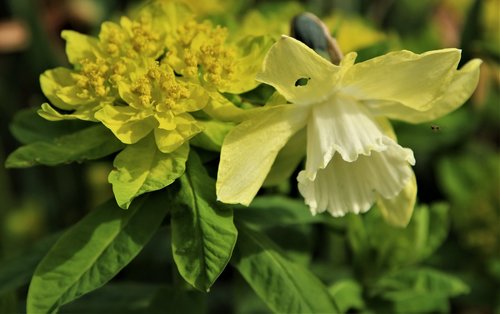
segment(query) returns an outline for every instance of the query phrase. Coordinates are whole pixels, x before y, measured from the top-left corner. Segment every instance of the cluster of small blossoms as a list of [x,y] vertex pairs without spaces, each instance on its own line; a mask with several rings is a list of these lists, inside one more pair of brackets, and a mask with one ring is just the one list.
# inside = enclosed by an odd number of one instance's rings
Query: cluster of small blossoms
[[221,91],[231,90],[231,85],[235,80],[236,48],[225,44],[227,40],[228,34],[227,29],[219,26],[213,27],[208,22],[202,23],[197,23],[194,19],[190,19],[176,29],[176,31],[172,48],[168,53],[167,58],[176,71],[184,76],[197,80],[198,78],[198,69],[202,69],[202,83],[209,88]]
[[[230,38],[226,29],[206,21],[200,22],[184,5],[174,2],[152,1],[129,17],[122,17],[118,23],[104,22],[97,37],[88,36],[72,31],[63,31],[62,36],[66,41],[66,52],[72,68],[61,67],[46,71],[40,78],[41,86],[50,103],[43,104],[38,114],[48,120],[78,119],[100,123],[112,132],[117,139],[125,145],[124,149],[116,155],[109,178],[117,203],[123,208],[127,208],[135,197],[167,186],[184,173],[185,164],[188,157],[190,140],[198,134],[206,135],[195,143],[208,149],[219,150],[222,143],[221,135],[215,142],[211,137],[211,128],[227,130],[227,125],[220,121],[223,116],[225,121],[243,112],[226,98],[222,93],[239,93],[251,90],[257,86],[255,78],[267,50],[272,43],[263,37]],[[147,160],[143,165],[140,159]]]
[[[263,52],[258,59],[254,57],[254,50],[229,43],[227,29],[212,25],[209,21],[200,22],[184,7],[178,4],[155,2],[137,12],[133,18],[122,17],[118,23],[110,22],[103,23],[97,38],[66,30],[61,35],[67,41],[66,52],[73,69],[61,67],[47,71],[41,77],[42,89],[50,102],[42,105],[40,115],[49,120],[76,119],[103,122],[124,144],[133,144],[154,130],[157,137],[158,148],[165,152],[181,144],[203,129],[188,112],[202,110],[212,98],[221,100],[220,92],[238,92],[252,90],[257,84],[253,78],[262,60]],[[242,68],[236,65],[237,58],[245,59],[245,50],[253,54],[246,61],[253,62],[254,73],[243,73]],[[165,138],[177,141],[167,145]],[[170,23],[172,15],[177,23]],[[239,80],[238,75],[245,79]]]

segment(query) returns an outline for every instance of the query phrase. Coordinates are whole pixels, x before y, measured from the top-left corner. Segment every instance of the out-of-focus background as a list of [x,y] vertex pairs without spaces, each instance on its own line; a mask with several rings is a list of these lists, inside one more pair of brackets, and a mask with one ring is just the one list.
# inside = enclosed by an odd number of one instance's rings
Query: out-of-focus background
[[[418,197],[420,203],[442,202],[450,206],[443,222],[449,229],[443,244],[428,260],[429,264],[457,275],[471,290],[453,299],[450,310],[455,313],[500,313],[500,163],[499,154],[500,130],[500,1],[496,0],[343,0],[277,1],[238,0],[234,1],[194,1],[184,1],[201,15],[228,26],[235,31],[259,34],[288,32],[288,21],[297,13],[308,10],[320,16],[331,30],[344,52],[358,51],[360,61],[394,50],[405,49],[418,52],[447,47],[462,48],[462,64],[473,58],[481,58],[484,62],[478,87],[472,98],[461,109],[435,122],[418,125],[394,123],[400,143],[414,151],[417,162],[415,169],[419,188]],[[20,146],[14,135],[19,131],[12,123],[18,110],[38,107],[46,100],[40,90],[39,75],[45,70],[59,66],[68,66],[60,33],[65,28],[96,35],[103,20],[115,20],[140,1],[56,0],[1,0],[0,5],[0,161],[3,166],[7,155]],[[112,164],[104,160],[81,164],[8,170],[0,166],[0,261],[20,254],[44,237],[73,224],[94,207],[113,195],[106,178]],[[25,284],[14,293],[0,291],[0,302],[22,303],[26,292]],[[139,265],[148,265],[148,259],[138,261]]]

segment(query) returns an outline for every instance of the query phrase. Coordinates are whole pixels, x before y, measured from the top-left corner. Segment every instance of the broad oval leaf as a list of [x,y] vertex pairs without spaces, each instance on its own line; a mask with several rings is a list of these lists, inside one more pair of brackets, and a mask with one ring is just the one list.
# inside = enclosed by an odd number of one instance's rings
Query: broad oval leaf
[[208,176],[198,156],[193,151],[187,163],[186,172],[180,179],[181,185],[177,200],[178,205],[171,218],[172,238],[172,249],[174,260],[181,275],[192,286],[203,291],[208,291],[217,278],[223,271],[230,259],[237,237],[237,230],[233,223],[233,213],[231,209],[223,208],[215,201],[215,181]]
[[168,193],[151,193],[137,201],[129,210],[124,211],[116,206],[111,200],[93,211],[66,232],[60,238],[40,263],[36,269],[28,291],[27,313],[56,313],[59,307],[103,285],[111,279],[136,256],[158,228],[167,212],[169,202]]
[[101,125],[96,125],[82,130],[47,141],[37,141],[21,147],[16,150],[8,156],[5,164],[7,168],[23,168],[38,165],[46,165],[51,166],[78,161],[98,159],[111,154],[125,147],[108,129]]
[[189,151],[189,145],[186,143],[173,152],[168,154],[159,151],[155,142],[154,136],[151,134],[135,144],[129,145],[121,152],[116,157],[113,164],[116,169],[111,172],[108,178],[113,187],[113,191],[117,202],[120,207],[127,209],[134,198],[144,193],[159,190],[169,185],[184,173],[185,169],[185,163],[187,159]]
[[335,313],[339,312],[323,283],[303,266],[296,264],[284,257],[279,248],[268,238],[263,234],[252,230],[242,225],[238,225],[239,237],[232,263],[256,293],[274,312],[281,313]]

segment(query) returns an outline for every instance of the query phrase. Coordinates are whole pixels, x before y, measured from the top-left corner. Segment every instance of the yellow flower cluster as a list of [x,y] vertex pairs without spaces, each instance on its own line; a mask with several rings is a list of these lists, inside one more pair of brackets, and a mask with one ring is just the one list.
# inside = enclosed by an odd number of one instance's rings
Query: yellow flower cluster
[[[103,122],[123,143],[133,144],[154,130],[157,137],[158,148],[162,151],[170,151],[204,129],[188,112],[201,110],[208,104],[210,99],[223,99],[219,92],[238,92],[250,90],[257,84],[253,78],[263,57],[263,53],[257,58],[245,58],[245,54],[254,53],[255,48],[250,50],[229,42],[227,29],[213,25],[207,21],[200,22],[182,5],[175,3],[153,2],[135,13],[132,17],[122,17],[118,23],[110,22],[103,23],[97,38],[65,30],[62,35],[67,42],[66,51],[73,69],[59,68],[47,71],[41,76],[42,89],[52,105],[42,104],[39,114],[49,120],[78,119]],[[242,70],[249,67],[236,67],[236,57],[246,60],[247,66],[254,69],[254,73],[243,74]],[[159,139],[160,134],[174,143],[166,143],[165,138]]]

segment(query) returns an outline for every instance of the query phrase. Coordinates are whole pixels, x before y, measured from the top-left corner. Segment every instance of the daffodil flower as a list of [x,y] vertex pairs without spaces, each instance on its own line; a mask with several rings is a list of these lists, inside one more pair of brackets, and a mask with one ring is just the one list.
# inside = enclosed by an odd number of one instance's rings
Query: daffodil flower
[[298,187],[313,215],[326,211],[336,217],[350,212],[357,213],[367,212],[376,201],[387,220],[397,225],[406,225],[411,216],[416,196],[416,181],[411,167],[415,162],[412,151],[398,144],[386,118],[402,120],[413,123],[428,121],[447,114],[465,102],[474,90],[478,80],[480,60],[472,60],[459,70],[460,51],[456,49],[446,49],[417,54],[407,51],[394,52],[354,65],[356,54],[351,52],[344,58],[339,66],[333,65],[302,43],[290,37],[284,36],[267,53],[262,70],[257,76],[257,80],[273,86],[289,103],[263,107],[229,133],[223,144],[217,182],[217,197],[222,202],[249,205],[266,178],[278,154],[290,140],[305,129],[307,142],[305,149],[307,153],[305,168],[298,175]]

